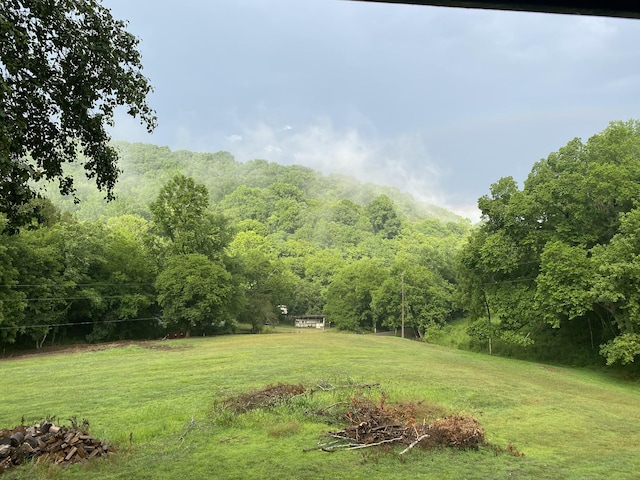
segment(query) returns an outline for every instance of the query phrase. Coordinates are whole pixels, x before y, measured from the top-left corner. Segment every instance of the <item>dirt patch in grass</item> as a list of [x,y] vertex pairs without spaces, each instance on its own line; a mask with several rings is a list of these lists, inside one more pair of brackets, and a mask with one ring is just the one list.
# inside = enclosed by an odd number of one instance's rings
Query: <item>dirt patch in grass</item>
[[552,372],[560,374],[566,374],[569,373],[565,370],[560,369],[549,366],[544,365],[540,365],[539,368]]
[[134,344],[146,349],[166,351],[173,351],[184,350],[193,348],[193,345],[189,344],[179,344],[167,343],[163,341],[162,343],[156,342],[138,342],[134,343]]
[[16,351],[2,354],[0,361],[17,359],[22,358],[34,358],[53,355],[82,353],[89,352],[95,352],[135,345],[144,348],[156,350],[181,350],[194,347],[192,345],[186,344],[175,345],[164,342],[153,341],[122,341],[93,344],[82,344],[51,346],[46,346],[39,349]]
[[287,422],[283,423],[277,423],[274,427],[270,428],[267,432],[269,436],[277,438],[290,436],[298,433],[302,429],[302,425],[297,422]]

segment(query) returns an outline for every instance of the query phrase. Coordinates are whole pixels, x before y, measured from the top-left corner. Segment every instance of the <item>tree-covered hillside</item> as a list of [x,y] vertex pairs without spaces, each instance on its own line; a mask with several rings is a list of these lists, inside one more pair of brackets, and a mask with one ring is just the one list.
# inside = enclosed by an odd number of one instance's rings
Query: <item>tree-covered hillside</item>
[[279,165],[258,160],[240,164],[228,153],[198,154],[145,145],[120,144],[123,174],[117,189],[118,200],[106,204],[92,185],[76,174],[79,204],[50,192],[50,200],[37,200],[39,215],[17,235],[0,235],[0,285],[3,295],[0,305],[0,342],[6,345],[14,343],[41,346],[48,341],[99,341],[137,337],[156,337],[170,332],[186,334],[214,334],[234,331],[239,324],[248,324],[255,331],[284,320],[283,305],[290,317],[303,314],[327,314],[333,325],[346,330],[369,331],[399,328],[402,319],[401,290],[406,290],[405,321],[420,335],[455,318],[461,312],[454,295],[456,281],[454,256],[471,228],[470,223],[445,210],[421,204],[392,188],[360,184],[349,177],[325,176],[304,167]]
[[399,214],[410,221],[428,218],[435,218],[447,222],[457,222],[462,219],[446,209],[414,200],[411,195],[400,192],[397,188],[372,184],[362,184],[352,177],[337,174],[325,175],[306,167],[295,165],[286,166],[263,160],[253,160],[245,163],[237,162],[229,152],[197,153],[182,150],[173,152],[169,148],[152,145],[120,142],[115,144],[120,156],[119,164],[122,174],[114,191],[117,197],[115,202],[107,203],[102,192],[96,190],[92,183],[83,178],[83,168],[78,165],[69,169],[70,173],[77,173],[76,178],[77,195],[81,202],[74,205],[73,198],[56,195],[55,188],[49,188],[49,195],[66,210],[76,212],[79,219],[93,220],[102,215],[115,215],[123,213],[147,214],[149,199],[154,198],[163,184],[177,173],[192,177],[207,187],[214,207],[241,187],[264,189],[275,183],[287,184],[298,188],[307,200],[326,202],[337,200],[349,200],[361,206],[367,205],[382,193],[392,199]]

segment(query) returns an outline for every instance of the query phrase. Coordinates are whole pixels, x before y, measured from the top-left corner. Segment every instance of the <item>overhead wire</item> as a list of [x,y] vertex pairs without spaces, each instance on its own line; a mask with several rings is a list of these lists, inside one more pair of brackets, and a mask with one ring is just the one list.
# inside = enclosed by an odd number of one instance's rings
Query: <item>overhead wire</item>
[[30,288],[34,287],[51,288],[66,288],[99,286],[122,286],[145,285],[155,285],[151,282],[137,282],[115,283],[104,283],[74,283],[70,284],[66,283],[38,284],[0,284],[0,287],[11,288]]
[[133,322],[155,320],[159,321],[160,317],[144,317],[146,318],[124,319],[111,320],[97,321],[99,322],[93,321],[74,322],[51,324],[47,323],[45,324],[41,324],[6,326],[0,327],[0,330],[25,329],[58,327],[63,326],[93,325],[109,324],[118,323]]
[[46,297],[28,298],[24,298],[2,299],[5,301],[50,301],[73,300],[90,300],[98,298],[101,299],[114,299],[137,295],[142,296],[156,296],[152,293],[128,293],[130,294],[112,295],[83,296],[69,297]]

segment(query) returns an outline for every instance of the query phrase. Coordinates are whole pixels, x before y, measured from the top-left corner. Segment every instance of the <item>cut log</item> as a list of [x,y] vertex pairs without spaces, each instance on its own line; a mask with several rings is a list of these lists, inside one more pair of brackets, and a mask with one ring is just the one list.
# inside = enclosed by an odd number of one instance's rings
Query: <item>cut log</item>
[[56,464],[85,462],[90,458],[113,454],[113,449],[106,444],[90,436],[84,430],[74,427],[57,426],[50,422],[46,422],[27,427],[21,425],[11,430],[5,429],[0,430],[0,467],[5,470],[33,458],[36,464],[44,461]]
[[17,432],[10,436],[10,444],[11,446],[16,448],[20,446],[24,441],[25,435],[21,432]]
[[102,451],[102,449],[96,448],[89,454],[88,458],[90,459],[100,455]]
[[12,447],[9,445],[0,445],[0,459],[8,457],[11,453],[12,451]]
[[65,456],[64,460],[67,461],[71,460],[71,458],[75,455],[78,450],[78,448],[74,446],[75,447],[72,447],[68,454]]

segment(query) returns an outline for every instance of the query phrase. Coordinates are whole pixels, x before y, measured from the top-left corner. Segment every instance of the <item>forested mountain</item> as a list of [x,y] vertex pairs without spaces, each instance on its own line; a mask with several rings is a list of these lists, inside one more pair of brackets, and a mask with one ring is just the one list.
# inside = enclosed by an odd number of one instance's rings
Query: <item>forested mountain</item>
[[[94,183],[83,178],[83,168],[77,164],[71,171],[77,174],[77,187],[80,203],[74,205],[72,197],[59,197],[51,187],[48,194],[65,210],[75,212],[79,219],[93,220],[102,215],[111,216],[126,213],[146,215],[149,199],[154,198],[164,183],[178,173],[194,178],[207,187],[214,207],[241,186],[251,189],[265,189],[275,183],[291,185],[299,189],[307,200],[326,202],[337,200],[349,200],[359,205],[366,205],[382,194],[392,199],[399,214],[410,222],[426,218],[434,218],[447,222],[458,222],[462,219],[446,209],[414,200],[411,195],[400,192],[397,188],[373,184],[363,184],[352,177],[337,174],[325,175],[306,167],[296,165],[286,166],[263,160],[253,160],[245,163],[237,162],[229,152],[199,153],[182,150],[173,152],[167,147],[160,147],[153,145],[116,142],[115,146],[120,154],[119,168],[123,171],[115,191],[118,201],[109,203],[103,200],[104,194],[96,190]],[[234,195],[248,195],[249,190],[244,189]]]
[[471,228],[470,222],[440,208],[421,204],[393,188],[361,184],[349,177],[323,175],[301,166],[284,166],[259,160],[239,164],[229,153],[198,154],[146,145],[119,144],[123,174],[116,190],[117,200],[107,204],[91,184],[82,180],[82,162],[74,166],[79,205],[50,191],[50,200],[36,200],[31,205],[39,213],[18,235],[0,235],[0,290],[0,343],[42,346],[46,341],[91,341],[160,336],[168,332],[207,334],[233,332],[238,324],[248,324],[255,331],[284,319],[281,306],[286,306],[289,315],[326,313],[337,328],[358,331],[393,329],[401,325],[401,286],[406,292],[406,323],[420,334],[461,314],[455,299],[454,256]]

